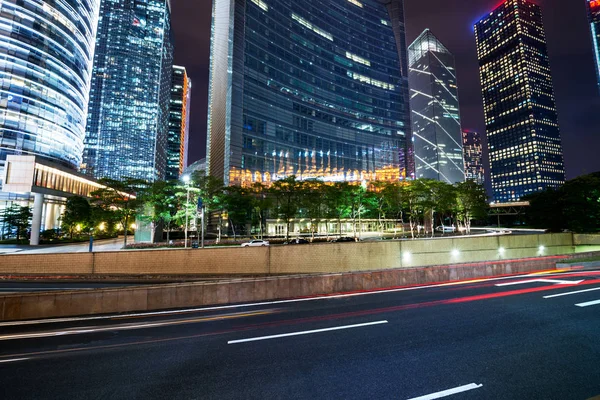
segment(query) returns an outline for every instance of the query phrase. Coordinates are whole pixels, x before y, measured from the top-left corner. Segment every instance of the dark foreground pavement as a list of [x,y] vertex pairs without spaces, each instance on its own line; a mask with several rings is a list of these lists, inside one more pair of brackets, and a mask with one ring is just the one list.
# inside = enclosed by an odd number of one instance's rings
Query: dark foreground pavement
[[[432,399],[446,394],[448,399],[589,399],[600,394],[600,301],[600,272],[588,271],[553,276],[543,275],[321,299],[239,306],[150,315],[133,315],[14,326],[0,325],[0,379],[2,399],[414,399]],[[543,297],[571,293],[558,297]]]

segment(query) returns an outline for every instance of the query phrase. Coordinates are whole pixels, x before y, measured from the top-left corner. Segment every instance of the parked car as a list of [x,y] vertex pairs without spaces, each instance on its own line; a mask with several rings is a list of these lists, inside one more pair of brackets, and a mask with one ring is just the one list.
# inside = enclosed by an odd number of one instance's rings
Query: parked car
[[438,226],[436,229],[436,231],[446,233],[455,233],[456,231],[456,227],[454,226]]
[[348,237],[346,236],[344,237],[337,238],[331,241],[335,243],[348,242],[356,242],[359,240],[353,237]]
[[305,244],[310,244],[310,242],[308,240],[300,238],[295,238],[297,239],[291,239],[290,241],[283,243],[286,244],[290,245]]
[[240,246],[245,247],[262,247],[269,246],[269,242],[268,241],[260,240],[252,240],[252,241],[245,243],[244,243]]

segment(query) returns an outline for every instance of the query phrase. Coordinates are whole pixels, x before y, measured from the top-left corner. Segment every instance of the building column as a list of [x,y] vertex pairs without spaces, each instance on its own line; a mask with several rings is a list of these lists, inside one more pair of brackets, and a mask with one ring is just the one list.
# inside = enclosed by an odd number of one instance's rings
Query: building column
[[35,246],[39,245],[40,234],[42,219],[44,199],[44,195],[40,193],[33,193],[34,197],[34,202],[32,219],[30,241],[30,245]]

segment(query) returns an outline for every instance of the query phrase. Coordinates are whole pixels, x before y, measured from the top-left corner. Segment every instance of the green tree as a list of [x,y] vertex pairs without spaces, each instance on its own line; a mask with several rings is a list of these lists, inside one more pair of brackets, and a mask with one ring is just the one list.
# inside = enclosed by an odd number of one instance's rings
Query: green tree
[[335,182],[335,183],[326,187],[325,192],[325,201],[328,218],[335,218],[338,222],[338,235],[341,236],[341,220],[350,216],[352,211],[352,186],[347,182]]
[[290,221],[296,217],[298,213],[302,186],[301,182],[297,181],[295,176],[291,176],[284,179],[274,182],[271,188],[271,192],[276,202],[276,210],[279,217],[285,219],[286,223],[286,240],[289,240]]
[[489,206],[488,197],[485,188],[472,180],[468,180],[457,184],[456,186],[457,219],[464,228],[467,234],[471,234],[471,224],[472,220],[482,220],[486,218],[488,214]]
[[228,218],[234,234],[234,240],[236,240],[238,231],[241,234],[245,232],[247,223],[251,220],[253,205],[252,197],[250,193],[247,189],[237,186],[231,186],[225,189],[224,198],[224,206],[227,211]]
[[176,203],[175,198],[176,188],[174,182],[163,181],[159,180],[149,184],[139,192],[139,200],[141,207],[141,211],[139,218],[143,221],[148,221],[151,225],[151,241],[155,242],[156,230],[162,224],[169,225],[166,232],[169,232],[172,215]]
[[86,198],[79,196],[72,196],[67,199],[65,206],[65,210],[62,216],[62,229],[69,233],[70,238],[72,239],[75,232],[79,233],[82,232],[89,232],[89,230],[92,226],[92,208],[89,202]]
[[125,178],[121,181],[107,178],[99,179],[99,183],[103,184],[105,188],[99,189],[91,193],[92,198],[91,203],[98,208],[106,215],[112,214],[120,223],[124,231],[124,248],[127,246],[128,232],[130,225],[135,219],[142,202],[135,194],[140,191],[143,192],[148,185],[147,181],[130,178]]
[[273,206],[273,200],[268,188],[260,182],[257,182],[252,185],[251,191],[253,212],[253,223],[257,224],[259,228],[259,234],[261,239],[263,239],[265,219],[269,211]]
[[4,230],[8,235],[12,235],[13,230],[16,234],[16,239],[18,243],[23,238],[27,238],[27,232],[31,226],[32,214],[31,208],[27,206],[21,206],[14,204],[9,207],[5,208],[0,218],[2,222]]

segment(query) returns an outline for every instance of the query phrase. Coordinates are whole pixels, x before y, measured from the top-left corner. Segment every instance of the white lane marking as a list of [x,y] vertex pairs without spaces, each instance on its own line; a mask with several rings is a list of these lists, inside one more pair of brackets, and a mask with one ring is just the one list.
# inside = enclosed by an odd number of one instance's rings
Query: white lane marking
[[579,307],[586,307],[590,306],[599,305],[600,304],[600,300],[594,300],[596,301],[592,301],[576,304],[575,305]]
[[500,287],[516,285],[531,283],[550,283],[558,285],[576,285],[584,281],[585,280],[571,281],[562,280],[544,279],[534,279],[530,280],[520,281],[515,282],[511,282],[499,284],[494,285]]
[[249,342],[273,339],[294,336],[304,335],[325,332],[341,330],[363,327],[375,325],[386,324],[389,322],[386,319],[381,321],[350,325],[328,328],[314,330],[304,331],[282,334],[250,338],[247,339],[233,340],[226,342],[229,344],[233,344]]
[[565,296],[572,295],[576,294],[589,292],[596,291],[600,290],[600,287],[596,287],[598,288],[595,288],[583,290],[576,291],[563,293],[545,296],[542,297],[545,299],[547,299],[552,298]]
[[29,360],[29,358],[17,358],[15,359],[10,359],[0,360],[0,363],[5,363],[16,362],[20,361]]
[[455,388],[446,390],[415,398],[409,399],[410,400],[431,400],[449,396],[460,393],[480,388],[484,385],[472,383],[471,384],[462,386]]
[[193,308],[177,310],[122,314],[115,314],[100,316],[59,318],[22,321],[0,322],[0,327],[9,326],[16,326],[85,321],[102,320],[117,318],[149,317],[169,315],[174,315],[197,312],[210,311],[238,308],[256,307],[301,302],[345,298],[358,296],[382,294],[442,287],[464,285],[503,280],[540,276],[540,272],[530,274],[505,277],[474,279],[467,281],[450,282],[439,284],[418,286],[394,289],[388,289],[376,291],[351,293],[335,295],[323,295],[306,298],[270,301],[254,303],[209,307]]

